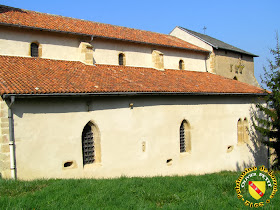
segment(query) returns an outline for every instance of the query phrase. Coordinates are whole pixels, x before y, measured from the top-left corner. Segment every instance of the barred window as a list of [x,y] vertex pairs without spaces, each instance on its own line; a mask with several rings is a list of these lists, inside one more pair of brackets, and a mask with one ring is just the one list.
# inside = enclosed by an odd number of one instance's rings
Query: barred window
[[190,130],[190,124],[185,120],[183,120],[180,126],[180,153],[189,152],[191,151],[191,147]]
[[95,160],[95,151],[94,138],[94,134],[90,125],[88,123],[84,128],[82,134],[82,141],[83,159],[83,164],[90,164],[94,162]]
[[31,42],[30,49],[31,57],[39,57],[39,44],[33,42],[32,44]]
[[186,151],[185,146],[185,132],[184,125],[185,124],[181,123],[180,130],[180,151],[181,153]]
[[125,65],[125,55],[122,53],[120,53],[119,56],[119,65]]
[[83,165],[84,165],[96,163],[100,163],[101,161],[101,150],[100,133],[98,128],[95,124],[90,121],[85,125],[85,126],[82,132],[82,147]]

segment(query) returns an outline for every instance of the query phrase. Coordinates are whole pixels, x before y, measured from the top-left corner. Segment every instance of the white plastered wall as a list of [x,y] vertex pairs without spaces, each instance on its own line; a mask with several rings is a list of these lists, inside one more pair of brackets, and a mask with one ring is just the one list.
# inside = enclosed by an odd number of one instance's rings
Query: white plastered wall
[[213,51],[212,46],[211,46],[203,41],[199,39],[185,31],[178,27],[175,27],[170,34],[171,35],[179,38],[185,41],[193,44],[209,51]]
[[[207,50],[210,52],[213,52],[213,48],[212,46],[208,44],[196,37],[190,34],[182,29],[178,27],[175,27],[170,33],[170,35],[174,36],[192,44],[193,44]],[[207,71],[212,72],[210,73],[215,73],[211,67],[210,63],[212,58],[208,57],[207,58]]]
[[[93,64],[99,64],[118,65],[118,57],[119,53],[124,53],[125,55],[127,66],[141,67],[153,68],[154,66],[152,62],[152,50],[160,50],[164,55],[164,69],[179,69],[179,60],[183,59],[187,70],[196,71],[206,71],[205,62],[205,54],[192,51],[174,49],[134,43],[132,43],[121,41],[103,40],[94,38],[90,43],[93,47]],[[22,30],[21,31],[9,28],[1,28],[0,39],[0,55],[17,56],[30,57],[30,43],[35,41],[41,44],[42,52],[42,58],[54,59],[61,60],[78,61],[80,60],[79,47],[80,43],[86,39],[90,40],[90,37],[84,38],[76,36],[71,36],[62,34],[46,32]]]
[[118,65],[118,57],[119,53],[124,53],[126,60],[126,66],[132,66],[152,68],[155,66],[152,62],[152,51],[157,50],[164,54],[164,69],[179,69],[179,62],[181,59],[184,61],[186,68],[185,70],[198,71],[206,72],[205,65],[205,54],[197,53],[193,51],[179,50],[165,48],[139,44],[135,44],[123,42],[112,41],[104,40],[93,41],[94,49],[94,59],[97,64],[103,64]]
[[42,47],[42,58],[77,61],[79,60],[79,56],[78,52],[80,42],[77,38],[66,36],[57,35],[53,33],[49,33],[36,31],[27,31],[23,30],[21,31],[13,29],[3,28],[3,26],[0,30],[0,54],[2,55],[15,56],[30,57],[30,42],[38,42]]
[[[237,146],[237,122],[240,117],[250,119],[251,98],[225,97],[181,97],[171,96],[169,97],[116,97],[74,98],[36,99],[18,99],[14,107],[16,154],[18,178],[23,179],[48,178],[77,178],[90,177],[99,178],[103,177],[136,176],[175,175],[200,174],[225,170],[234,170],[253,165],[257,162],[256,154],[250,152],[250,148],[255,150],[253,143]],[[100,129],[101,145],[101,163],[83,166],[82,156],[81,139],[83,128],[90,120]],[[185,119],[191,124],[191,152],[183,154],[179,152],[179,129],[181,122]],[[75,167],[64,168],[63,163],[73,160]],[[147,145],[145,152],[141,151],[143,142]],[[233,150],[228,153],[228,146],[233,146]],[[171,164],[166,163],[167,159],[172,159]],[[133,108],[128,107],[133,102]]]

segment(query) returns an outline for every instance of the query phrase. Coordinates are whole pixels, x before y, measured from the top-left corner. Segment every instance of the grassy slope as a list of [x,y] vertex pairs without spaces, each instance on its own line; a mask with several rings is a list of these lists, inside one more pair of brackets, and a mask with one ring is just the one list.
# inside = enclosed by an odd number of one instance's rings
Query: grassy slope
[[[157,208],[174,209],[237,209],[246,208],[242,202],[238,200],[234,189],[235,185],[235,181],[241,173],[225,172],[221,173],[198,176],[172,177],[136,178],[124,178],[105,180],[89,180],[85,179],[77,180],[39,180],[27,182],[25,181],[14,181],[0,180],[0,209],[22,208],[25,209],[105,209],[153,209]],[[272,208],[277,209],[280,205],[280,197],[278,191],[276,196],[270,203],[265,205],[266,208]],[[280,183],[279,174],[278,177],[278,183]]]

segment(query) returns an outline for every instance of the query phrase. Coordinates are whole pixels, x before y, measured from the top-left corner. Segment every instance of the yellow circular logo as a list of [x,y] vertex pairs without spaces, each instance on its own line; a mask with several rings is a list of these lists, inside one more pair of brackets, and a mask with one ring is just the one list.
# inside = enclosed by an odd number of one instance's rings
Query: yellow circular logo
[[236,182],[236,186],[235,188],[237,195],[238,198],[243,201],[246,206],[253,207],[257,207],[255,208],[261,207],[265,205],[265,203],[270,203],[271,200],[275,195],[277,191],[277,180],[273,172],[274,171],[269,171],[265,166],[261,166],[258,168],[256,167],[246,168],[235,182]]

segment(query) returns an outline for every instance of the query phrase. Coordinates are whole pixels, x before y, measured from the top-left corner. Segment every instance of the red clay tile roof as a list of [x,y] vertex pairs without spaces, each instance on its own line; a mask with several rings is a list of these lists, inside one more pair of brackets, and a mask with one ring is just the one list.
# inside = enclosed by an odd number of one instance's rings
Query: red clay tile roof
[[165,93],[171,92],[178,93],[249,93],[256,94],[263,93],[263,90],[254,86],[243,83],[206,72],[198,72],[179,70],[169,70],[161,71],[150,68],[130,67],[125,66],[99,65],[94,66],[90,65],[86,65],[78,61],[66,61],[37,58],[18,57],[10,56],[0,56],[0,94],[36,94],[59,93],[96,93],[137,92],[156,93],[158,92]]
[[74,33],[81,34],[91,35],[99,37],[123,40],[142,43],[157,45],[163,45],[161,46],[180,48],[191,50],[205,52],[209,52],[206,50],[201,48],[184,41],[176,37],[169,35],[163,34],[147,31],[123,27],[100,23],[77,19],[55,15],[53,15],[26,10],[19,9],[2,5],[0,5],[0,24],[10,25],[24,27],[29,27],[33,28],[50,30],[60,32]]

